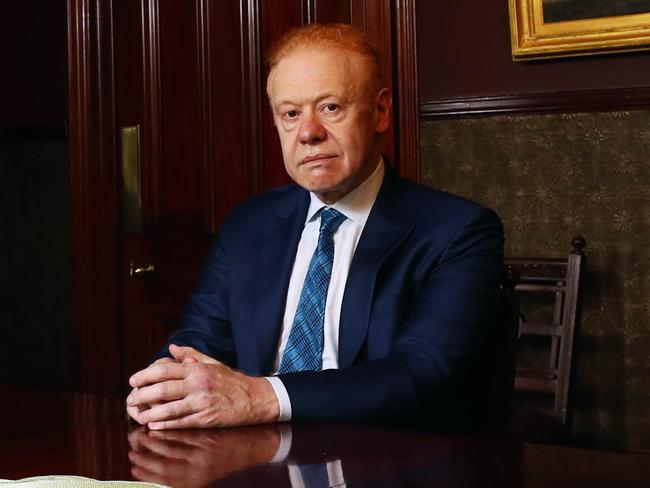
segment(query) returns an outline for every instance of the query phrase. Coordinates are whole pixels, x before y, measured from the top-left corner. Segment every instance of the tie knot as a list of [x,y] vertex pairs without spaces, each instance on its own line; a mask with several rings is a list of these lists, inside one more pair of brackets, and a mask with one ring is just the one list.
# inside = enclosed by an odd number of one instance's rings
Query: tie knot
[[321,213],[320,234],[327,233],[333,235],[341,224],[347,217],[336,210],[332,208],[324,208]]

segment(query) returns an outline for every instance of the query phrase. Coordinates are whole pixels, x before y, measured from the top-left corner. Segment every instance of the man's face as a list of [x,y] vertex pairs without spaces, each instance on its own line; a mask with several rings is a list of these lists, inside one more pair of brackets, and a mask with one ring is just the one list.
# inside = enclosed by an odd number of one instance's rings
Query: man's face
[[317,194],[324,202],[333,203],[362,183],[375,169],[380,157],[380,146],[379,135],[388,129],[390,117],[390,96],[386,88],[376,93],[369,93],[363,74],[363,65],[357,55],[330,49],[323,50],[300,48],[279,62],[269,77],[268,93],[282,148],[284,163],[288,174],[302,187]]

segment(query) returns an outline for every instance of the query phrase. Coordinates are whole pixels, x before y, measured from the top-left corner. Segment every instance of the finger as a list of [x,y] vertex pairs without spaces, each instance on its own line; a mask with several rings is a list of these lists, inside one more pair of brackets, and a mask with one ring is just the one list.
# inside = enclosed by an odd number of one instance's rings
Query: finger
[[198,362],[196,358],[188,356],[184,358],[182,362],[184,364],[189,364],[196,363]]
[[147,436],[147,432],[143,426],[135,427],[128,432],[127,437],[129,443],[130,449],[136,451],[140,451],[142,446],[142,439]]
[[185,386],[185,382],[181,380],[169,380],[133,390],[127,398],[127,405],[132,406],[141,405],[145,404],[152,407],[157,406],[162,403],[180,399],[186,397]]
[[160,431],[154,432],[149,430],[146,439],[141,439],[141,445],[147,449],[152,453],[165,458],[179,460],[189,460],[194,459],[198,449],[195,447],[182,441],[176,441],[168,440],[158,436],[150,435],[153,433],[160,433]]
[[186,444],[190,446],[201,447],[206,444],[202,438],[206,435],[211,436],[220,434],[220,431],[216,430],[205,431],[199,430],[186,432],[181,430],[150,430],[147,432],[147,436],[167,442],[174,442],[180,444]]
[[186,374],[186,368],[181,364],[172,361],[170,362],[162,362],[153,364],[131,376],[129,382],[132,387],[140,387],[169,380],[178,379],[183,379]]
[[172,344],[169,347],[169,351],[172,355],[177,361],[182,362],[185,358],[190,357],[194,359],[198,362],[215,363],[219,362],[209,356],[202,353],[191,347],[183,346],[179,346]]
[[169,402],[152,408],[139,414],[139,422],[146,423],[156,422],[169,420],[187,416],[194,413],[195,411],[189,399],[186,399]]
[[186,475],[188,471],[186,467],[179,468],[179,473],[172,471],[177,468],[173,465],[167,472],[161,473],[149,470],[139,465],[137,461],[132,461],[131,474],[133,478],[141,481],[160,484],[160,485],[178,488],[192,487],[197,485],[188,484],[193,482],[193,480],[188,481],[188,477]]
[[141,425],[142,425],[146,424],[140,420],[140,415],[145,409],[146,411],[146,407],[140,406],[131,406],[127,405],[126,409],[127,413],[133,420],[137,422]]
[[134,393],[138,391],[138,387],[134,388],[133,388],[125,400],[126,407],[127,413],[132,419],[136,420],[130,412],[132,412],[135,414],[139,413],[145,407],[143,406],[133,405],[130,400],[130,399]]
[[172,419],[148,422],[147,427],[151,430],[187,429],[192,428],[207,427],[207,425],[202,425],[200,413],[194,413],[189,415]]
[[169,486],[169,480],[156,473],[153,473],[139,466],[138,462],[135,456],[129,453],[131,468],[130,472],[133,479],[138,480],[144,482],[152,483],[156,483],[165,486]]
[[130,451],[128,454],[129,460],[134,468],[141,470],[138,477],[140,479],[146,475],[148,480],[152,480],[155,477],[164,477],[173,472],[176,467],[174,462],[163,457],[147,452],[142,452]]
[[[152,363],[150,366],[157,365],[157,364],[174,363],[176,362],[176,360],[172,358],[168,357],[162,357],[164,358],[160,358]],[[134,390],[137,390],[137,387],[135,387]]]
[[147,436],[169,443],[183,444],[188,446],[192,446],[193,449],[205,449],[219,442],[223,435],[223,431],[219,430],[197,430],[193,431],[173,430],[158,430],[156,431],[148,430]]

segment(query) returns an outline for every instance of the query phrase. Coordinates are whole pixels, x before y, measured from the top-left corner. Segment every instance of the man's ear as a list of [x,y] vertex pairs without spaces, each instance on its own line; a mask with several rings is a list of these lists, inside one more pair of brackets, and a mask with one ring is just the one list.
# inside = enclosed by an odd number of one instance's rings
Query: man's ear
[[392,96],[389,88],[383,88],[377,93],[375,101],[375,108],[377,116],[375,131],[379,134],[383,134],[389,128],[392,114]]

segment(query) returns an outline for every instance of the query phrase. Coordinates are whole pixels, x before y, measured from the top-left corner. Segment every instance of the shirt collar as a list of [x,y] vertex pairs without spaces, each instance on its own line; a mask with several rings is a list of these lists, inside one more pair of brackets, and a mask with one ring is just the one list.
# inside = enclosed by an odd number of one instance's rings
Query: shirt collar
[[[377,166],[373,173],[360,185],[342,198],[330,206],[343,214],[349,219],[364,227],[370,212],[379,192],[385,171],[383,158],[380,158]],[[321,201],[315,193],[310,192],[310,204],[307,215],[306,223],[315,219],[319,210],[328,206]]]

